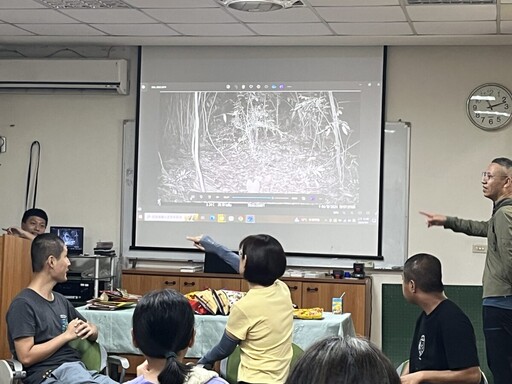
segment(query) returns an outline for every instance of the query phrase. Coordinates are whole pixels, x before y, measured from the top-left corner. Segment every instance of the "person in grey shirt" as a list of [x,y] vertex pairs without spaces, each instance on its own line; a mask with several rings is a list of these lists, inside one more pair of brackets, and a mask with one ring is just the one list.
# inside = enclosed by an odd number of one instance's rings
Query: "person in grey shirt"
[[482,175],[483,195],[493,201],[493,209],[491,218],[486,221],[476,221],[426,212],[419,212],[427,218],[427,227],[440,226],[472,236],[487,237],[487,251],[483,276],[483,325],[486,344],[486,350],[489,367],[494,377],[494,384],[510,384],[512,376],[512,160],[502,157],[493,159]]

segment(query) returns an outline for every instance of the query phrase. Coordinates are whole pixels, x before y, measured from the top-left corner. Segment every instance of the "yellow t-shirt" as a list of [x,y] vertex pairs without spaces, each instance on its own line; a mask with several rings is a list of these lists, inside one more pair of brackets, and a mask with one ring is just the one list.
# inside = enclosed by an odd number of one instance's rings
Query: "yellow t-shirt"
[[281,280],[276,280],[270,287],[250,289],[246,296],[237,302],[231,309],[227,323],[226,330],[240,340],[241,360],[238,372],[238,380],[250,383],[271,383],[275,384],[284,383],[288,375],[292,354],[293,311],[289,288]]

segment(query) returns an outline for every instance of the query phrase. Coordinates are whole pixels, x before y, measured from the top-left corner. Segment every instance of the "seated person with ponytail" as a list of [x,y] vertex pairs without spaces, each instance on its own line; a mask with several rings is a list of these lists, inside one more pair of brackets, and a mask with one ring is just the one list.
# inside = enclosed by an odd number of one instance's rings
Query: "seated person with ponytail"
[[249,284],[249,292],[231,307],[224,334],[217,345],[199,360],[200,364],[211,365],[216,361],[226,358],[240,345],[240,363],[238,371],[238,383],[277,384],[284,383],[288,374],[292,357],[293,308],[289,288],[279,278],[284,274],[286,267],[286,255],[280,243],[272,236],[262,234],[248,236],[240,242],[238,254],[214,242],[209,236],[187,237],[201,250],[214,253],[239,272]]
[[189,347],[193,345],[195,336],[194,325],[194,313],[188,301],[182,294],[172,290],[162,290],[148,293],[143,296],[135,308],[132,321],[133,322],[132,335],[134,345],[142,351],[147,361],[137,368],[140,376],[126,383],[136,384],[228,384],[225,380],[218,377],[217,373],[202,368],[184,364],[183,359]]

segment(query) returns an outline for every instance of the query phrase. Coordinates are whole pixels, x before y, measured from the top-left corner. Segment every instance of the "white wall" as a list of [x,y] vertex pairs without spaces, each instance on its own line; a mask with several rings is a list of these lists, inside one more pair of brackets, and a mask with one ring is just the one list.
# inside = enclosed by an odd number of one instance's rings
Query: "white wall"
[[[0,135],[7,137],[7,151],[0,154],[0,225],[4,228],[11,225],[19,225],[25,205],[25,194],[30,145],[35,139],[41,143],[41,155],[37,206],[46,210],[49,216],[49,225],[85,226],[85,251],[90,252],[98,240],[114,242],[116,249],[119,249],[122,145],[122,120],[135,118],[136,98],[135,69],[131,77],[132,88],[129,96],[107,95],[44,95],[0,94]],[[133,66],[136,62],[136,49],[121,49],[117,58],[128,58]]]
[[[437,255],[443,262],[445,284],[480,285],[484,255],[471,253],[471,244],[485,243],[485,239],[475,239],[438,228],[427,229],[424,219],[416,212],[424,210],[484,220],[490,216],[491,203],[481,195],[480,175],[492,158],[499,156],[512,157],[512,126],[498,132],[484,132],[473,126],[466,117],[465,106],[466,97],[478,85],[488,82],[499,82],[512,89],[510,70],[512,51],[509,47],[389,47],[388,52],[386,109],[386,121],[401,119],[412,123],[409,254],[425,251]],[[42,143],[42,153],[38,205],[49,212],[51,225],[82,225],[86,227],[85,248],[91,250],[97,240],[112,240],[119,247],[122,120],[135,118],[134,72],[132,75],[132,88],[130,96],[48,96],[0,95],[0,135],[7,137],[8,151],[0,155],[0,223],[2,227],[18,223],[24,208],[25,185],[29,148],[34,139]],[[381,283],[401,283],[401,276],[397,273],[378,273],[374,277],[372,324],[372,339],[380,344]],[[135,63],[135,49],[129,58]]]

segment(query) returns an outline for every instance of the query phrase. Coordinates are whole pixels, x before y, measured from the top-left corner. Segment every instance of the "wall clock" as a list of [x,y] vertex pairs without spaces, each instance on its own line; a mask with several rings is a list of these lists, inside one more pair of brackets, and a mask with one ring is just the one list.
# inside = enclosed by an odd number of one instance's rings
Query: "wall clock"
[[467,99],[467,113],[470,120],[477,127],[484,130],[491,131],[500,129],[507,125],[512,120],[512,94],[505,86],[493,83],[488,83],[479,86],[473,90]]

